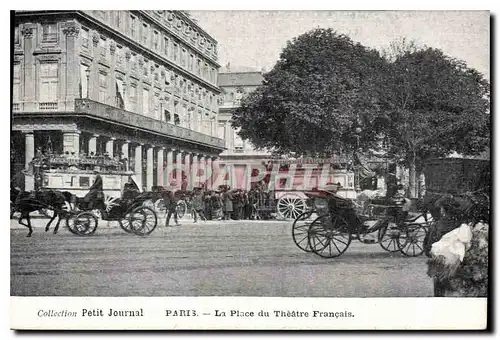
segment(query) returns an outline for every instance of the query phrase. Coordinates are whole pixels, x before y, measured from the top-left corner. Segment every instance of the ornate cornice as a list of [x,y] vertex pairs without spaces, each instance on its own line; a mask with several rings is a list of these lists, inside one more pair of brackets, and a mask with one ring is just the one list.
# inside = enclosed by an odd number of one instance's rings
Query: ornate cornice
[[21,28],[21,33],[25,39],[29,39],[33,38],[34,28],[35,27],[29,26],[23,26],[22,30]]
[[94,33],[92,37],[92,40],[94,47],[98,47],[97,46],[99,42],[99,38],[100,40],[99,34],[95,33]]
[[68,23],[62,30],[65,35],[69,37],[78,37],[80,31],[80,27],[75,23]]

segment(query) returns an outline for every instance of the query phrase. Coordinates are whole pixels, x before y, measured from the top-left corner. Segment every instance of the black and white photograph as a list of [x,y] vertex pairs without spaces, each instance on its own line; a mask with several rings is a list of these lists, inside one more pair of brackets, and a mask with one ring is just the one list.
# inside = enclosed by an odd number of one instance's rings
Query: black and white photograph
[[[391,329],[390,325],[355,326],[364,310],[338,301],[395,301],[387,298],[404,298],[392,312],[402,319],[392,327],[426,329],[427,316],[404,317],[402,304],[422,301],[460,308],[466,320],[468,310],[481,325],[434,323],[431,329],[487,328],[487,298],[491,295],[488,247],[492,188],[490,86],[490,11],[485,10],[275,10],[11,10],[10,17],[10,293],[13,306],[12,329],[101,329],[102,324],[115,329],[157,329],[174,327],[176,320],[188,320],[180,328],[313,329],[345,328]],[[190,302],[168,305],[152,298],[207,298],[220,304]],[[132,298],[151,298],[147,304],[136,303]],[[252,318],[255,327],[239,323]],[[100,301],[85,306],[88,297]]]

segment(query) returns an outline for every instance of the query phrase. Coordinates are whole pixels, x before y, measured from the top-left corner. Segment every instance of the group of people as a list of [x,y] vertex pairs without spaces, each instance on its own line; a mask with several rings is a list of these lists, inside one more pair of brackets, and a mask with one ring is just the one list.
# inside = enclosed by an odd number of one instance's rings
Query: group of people
[[249,220],[261,218],[259,215],[259,207],[272,199],[271,192],[258,189],[247,190],[237,189],[231,189],[227,187],[222,187],[219,191],[205,190],[202,188],[196,188],[191,191],[182,190],[176,191],[162,191],[161,194],[167,211],[166,226],[168,226],[172,217],[174,218],[174,222],[178,225],[178,218],[176,209],[180,199],[186,203],[187,211],[193,218],[195,223],[199,220]]

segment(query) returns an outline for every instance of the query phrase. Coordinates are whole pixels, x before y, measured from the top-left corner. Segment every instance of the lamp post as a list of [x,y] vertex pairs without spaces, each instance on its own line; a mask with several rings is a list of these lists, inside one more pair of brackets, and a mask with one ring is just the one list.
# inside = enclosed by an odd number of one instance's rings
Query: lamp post
[[[359,163],[356,167],[356,183],[355,188],[356,192],[357,192],[361,191],[360,184],[360,179],[359,175],[360,169],[360,165]],[[359,126],[355,129],[356,135],[356,152],[360,151],[359,150],[360,132],[361,134],[362,130]]]
[[89,85],[90,71],[90,67],[87,67],[87,69],[85,71],[87,83],[87,88],[86,99],[90,98],[89,97],[89,90],[90,86]]

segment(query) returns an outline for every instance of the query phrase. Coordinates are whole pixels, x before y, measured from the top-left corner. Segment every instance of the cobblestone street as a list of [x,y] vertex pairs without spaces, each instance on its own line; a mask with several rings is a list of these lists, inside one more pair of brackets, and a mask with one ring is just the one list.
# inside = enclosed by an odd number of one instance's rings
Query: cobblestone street
[[163,227],[164,220],[160,220],[158,228],[149,236],[141,237],[127,234],[114,222],[101,222],[94,237],[80,237],[72,234],[61,224],[59,234],[45,233],[43,227],[46,220],[36,219],[33,237],[26,238],[27,229],[19,226],[15,220],[11,220],[11,294],[26,296],[38,295],[75,296],[278,296],[289,297],[432,297],[432,282],[426,275],[426,257],[408,258],[399,253],[393,254],[387,253],[377,244],[362,244],[355,240],[340,258],[324,259],[310,253],[302,252],[293,242],[291,235],[291,222],[277,221],[244,221],[192,223],[190,219],[184,219],[180,227]]

